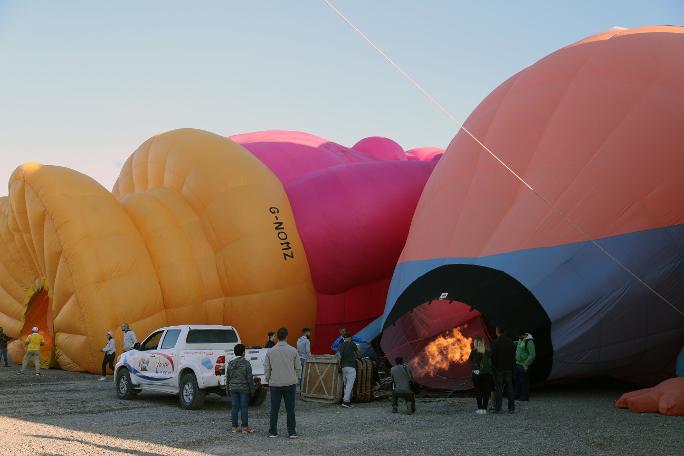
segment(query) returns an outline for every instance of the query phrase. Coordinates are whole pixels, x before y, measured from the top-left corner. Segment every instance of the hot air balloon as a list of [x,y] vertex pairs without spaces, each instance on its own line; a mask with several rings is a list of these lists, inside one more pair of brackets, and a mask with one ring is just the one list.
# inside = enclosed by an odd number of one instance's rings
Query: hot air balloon
[[418,373],[418,381],[429,386],[452,389],[469,388],[470,367],[466,361],[474,335],[492,336],[495,325],[532,332],[539,352],[530,372],[534,381],[604,375],[651,384],[673,375],[675,357],[684,342],[684,133],[684,28],[667,26],[609,31],[558,50],[508,79],[491,93],[468,118],[464,126],[489,149],[485,149],[462,130],[456,135],[427,183],[416,210],[407,242],[395,270],[383,315],[360,333],[369,339],[382,333],[382,347],[392,360],[397,354],[411,360]]
[[[99,364],[99,343],[104,333],[127,321],[139,335],[168,324],[217,323],[236,325],[247,344],[260,343],[267,331],[284,325],[296,331],[305,326],[314,327],[316,347],[327,347],[336,335],[336,327],[359,328],[381,315],[390,277],[403,245],[414,208],[435,162],[431,152],[418,158],[387,138],[369,138],[361,149],[347,148],[305,133],[276,131],[237,135],[230,139],[200,130],[182,129],[158,135],[145,142],[126,162],[111,193],[83,174],[63,167],[28,164],[17,169],[10,180],[8,197],[0,198],[0,324],[10,336],[22,336],[35,324],[48,341],[42,351],[42,365],[96,372]],[[9,348],[16,360],[24,348],[16,341]]]

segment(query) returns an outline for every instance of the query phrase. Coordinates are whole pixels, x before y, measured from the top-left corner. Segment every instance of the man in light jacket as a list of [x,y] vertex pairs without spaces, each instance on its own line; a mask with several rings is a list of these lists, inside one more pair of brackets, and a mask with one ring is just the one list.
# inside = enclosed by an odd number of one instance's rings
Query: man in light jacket
[[123,323],[121,329],[124,334],[123,341],[123,352],[128,352],[126,351],[132,350],[137,342],[137,338],[135,333],[131,330],[128,323]]
[[106,369],[108,364],[110,368],[114,372],[114,364],[116,356],[116,347],[113,333],[109,330],[106,334],[107,341],[105,346],[99,350],[104,352],[103,359],[101,367],[102,374],[98,381],[106,381]]
[[[297,350],[301,363],[301,368],[303,373],[306,360],[312,356],[311,350],[310,335],[311,332],[310,329],[305,327],[302,331],[302,334],[297,341]],[[303,376],[300,379],[300,386],[302,381]]]
[[280,328],[277,332],[278,343],[267,352],[264,363],[265,378],[269,386],[271,402],[269,437],[278,437],[277,425],[281,399],[284,401],[287,414],[287,427],[289,439],[297,439],[295,413],[296,386],[301,375],[301,364],[297,350],[286,342],[289,331],[285,328]]

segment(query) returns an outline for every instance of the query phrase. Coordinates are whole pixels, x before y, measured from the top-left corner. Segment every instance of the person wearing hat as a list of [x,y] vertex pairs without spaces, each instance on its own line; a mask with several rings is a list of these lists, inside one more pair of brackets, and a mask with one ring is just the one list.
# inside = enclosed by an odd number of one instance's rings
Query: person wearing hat
[[116,355],[116,347],[112,332],[108,331],[106,334],[107,340],[106,344],[101,350],[104,354],[101,369],[102,367],[102,376],[97,380],[102,381],[106,380],[106,368],[108,364],[110,368],[114,372],[114,362]]
[[344,387],[344,391],[342,407],[347,408],[351,408],[351,397],[356,376],[356,362],[359,356],[359,350],[357,345],[353,342],[351,334],[345,333],[343,336],[343,343],[339,346],[338,355],[340,359],[340,365],[342,372]]
[[136,335],[130,328],[128,323],[123,323],[121,329],[124,334],[123,341],[123,352],[129,351],[135,348],[135,344],[137,343],[137,339]]
[[28,364],[29,360],[33,360],[35,368],[35,375],[40,377],[40,347],[44,345],[45,343],[44,337],[38,333],[38,327],[32,327],[32,333],[25,339],[26,351],[22,363],[22,367],[18,374],[23,374]]

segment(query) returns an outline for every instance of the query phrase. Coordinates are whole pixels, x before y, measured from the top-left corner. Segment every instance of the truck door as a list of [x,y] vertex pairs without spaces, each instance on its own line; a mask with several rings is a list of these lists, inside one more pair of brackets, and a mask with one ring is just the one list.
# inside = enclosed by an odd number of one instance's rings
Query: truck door
[[162,330],[153,333],[144,340],[141,344],[138,353],[131,357],[130,363],[132,368],[131,373],[136,376],[139,382],[146,384],[159,384],[164,376],[159,374],[158,363],[158,358],[155,354],[163,335],[164,331]]
[[157,373],[160,377],[159,384],[167,386],[177,386],[177,382],[175,376],[177,369],[179,359],[176,359],[176,347],[181,331],[180,329],[167,329],[157,350],[154,354],[156,361],[156,367]]

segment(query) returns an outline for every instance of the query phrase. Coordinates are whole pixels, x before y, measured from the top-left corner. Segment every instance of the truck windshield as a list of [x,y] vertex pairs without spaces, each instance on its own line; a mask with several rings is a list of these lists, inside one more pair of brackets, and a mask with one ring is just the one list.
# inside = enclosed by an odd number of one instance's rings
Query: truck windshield
[[190,329],[186,338],[186,343],[191,344],[196,344],[209,343],[213,344],[228,343],[235,343],[239,341],[236,332],[231,329]]

